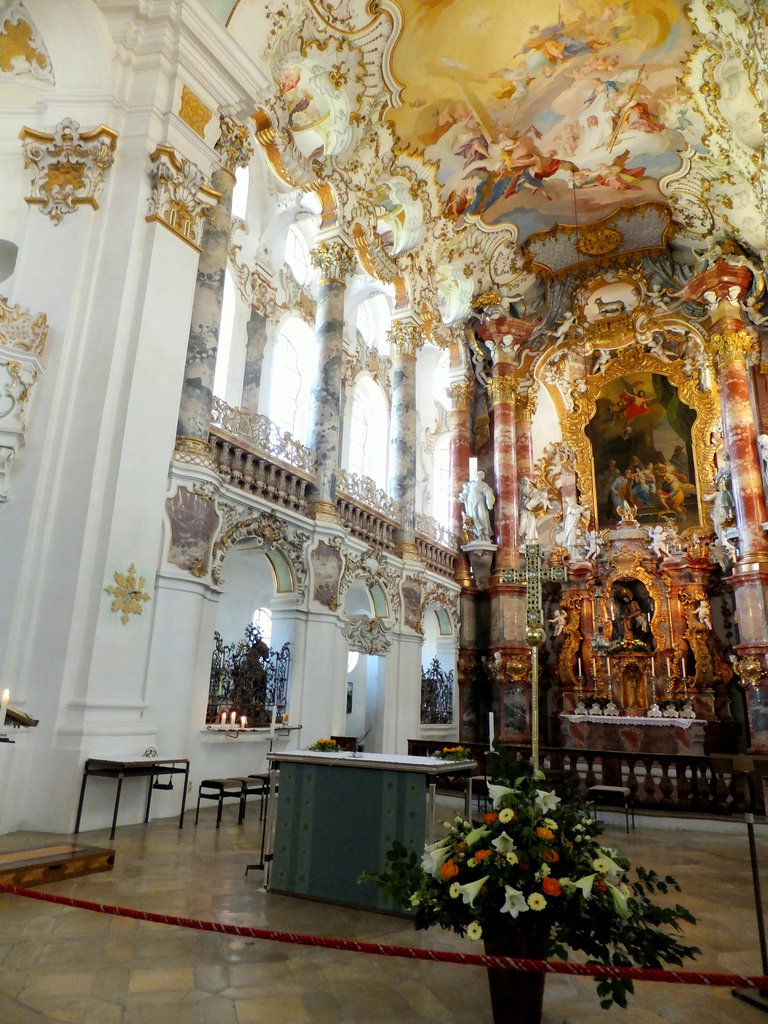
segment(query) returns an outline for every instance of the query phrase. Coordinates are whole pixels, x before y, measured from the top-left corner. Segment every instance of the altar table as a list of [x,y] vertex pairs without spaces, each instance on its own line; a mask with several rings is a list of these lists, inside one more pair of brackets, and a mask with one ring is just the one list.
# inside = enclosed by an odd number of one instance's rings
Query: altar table
[[172,777],[168,784],[157,783],[158,776],[180,774],[184,776],[179,823],[179,828],[183,827],[186,796],[188,785],[190,761],[185,758],[176,758],[166,759],[141,757],[130,760],[117,760],[102,758],[89,758],[85,762],[74,831],[76,835],[79,831],[87,780],[93,776],[117,779],[117,784],[110,839],[114,839],[123,780],[138,777],[148,778],[147,795],[144,822],[148,822],[153,788],[172,788]]
[[466,779],[466,814],[471,807],[471,777],[477,763],[471,760],[455,762],[435,758],[370,753],[297,751],[268,754],[274,784],[279,766],[279,797],[270,799],[275,829],[267,889],[344,904],[384,910],[400,909],[371,882],[357,882],[362,872],[379,873],[387,867],[386,854],[396,840],[420,854],[425,843],[434,836],[434,802],[437,777],[457,775]]
[[561,731],[565,747],[598,750],[624,751],[631,753],[680,754],[703,755],[706,719],[654,718],[643,716],[598,716],[561,714]]

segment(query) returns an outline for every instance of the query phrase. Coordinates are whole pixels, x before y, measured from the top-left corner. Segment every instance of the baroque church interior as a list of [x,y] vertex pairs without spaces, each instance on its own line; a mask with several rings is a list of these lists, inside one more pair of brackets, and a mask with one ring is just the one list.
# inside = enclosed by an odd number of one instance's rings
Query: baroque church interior
[[[545,0],[506,11],[475,0],[4,0],[0,22],[2,209],[0,332],[1,659],[9,712],[0,749],[0,831],[72,832],[84,759],[159,754],[190,759],[192,792],[201,779],[264,770],[267,753],[338,735],[373,752],[405,754],[413,743],[531,744],[533,730],[544,748],[696,756],[768,752],[768,414],[765,269],[768,34],[764,14],[752,0]],[[113,796],[105,785],[84,806],[83,831],[104,824]],[[143,796],[125,787],[120,823],[142,821]],[[156,815],[175,815],[179,791],[153,797]]]

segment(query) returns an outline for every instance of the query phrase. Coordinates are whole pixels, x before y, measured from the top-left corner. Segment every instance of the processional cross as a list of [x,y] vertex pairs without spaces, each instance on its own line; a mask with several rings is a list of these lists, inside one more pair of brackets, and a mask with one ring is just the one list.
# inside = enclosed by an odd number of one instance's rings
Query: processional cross
[[531,713],[532,757],[534,770],[539,771],[539,717],[538,694],[538,651],[545,639],[542,597],[542,582],[563,582],[567,580],[567,570],[565,566],[560,566],[543,568],[539,544],[526,544],[525,549],[525,567],[521,569],[504,568],[501,572],[501,583],[521,582],[527,585],[527,608],[525,641],[531,648]]

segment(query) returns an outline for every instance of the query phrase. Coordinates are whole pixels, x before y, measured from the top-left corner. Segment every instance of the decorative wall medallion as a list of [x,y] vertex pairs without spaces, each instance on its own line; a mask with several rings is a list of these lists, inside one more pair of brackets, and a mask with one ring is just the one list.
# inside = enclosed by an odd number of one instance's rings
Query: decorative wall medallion
[[184,487],[180,487],[172,497],[166,500],[166,510],[170,522],[171,534],[168,553],[168,561],[198,577],[207,574],[211,559],[211,548],[214,536],[219,526],[220,520],[214,500],[195,493]]
[[24,444],[27,409],[32,388],[39,377],[44,371],[42,356],[48,330],[45,314],[33,314],[17,306],[10,306],[0,295],[0,503],[8,499],[8,473],[17,452]]
[[182,90],[179,114],[180,119],[190,127],[202,138],[212,115],[211,111],[187,86],[183,86]]
[[132,615],[140,615],[142,611],[142,603],[151,600],[150,595],[143,591],[146,582],[143,576],[137,578],[135,567],[132,563],[125,574],[116,570],[113,576],[114,585],[104,588],[105,592],[114,598],[111,605],[111,610],[120,614],[122,623],[126,625]]
[[344,629],[344,634],[349,644],[350,649],[365,654],[383,654],[391,647],[392,641],[390,634],[390,627],[381,619],[360,615],[351,617]]
[[32,195],[25,198],[28,204],[41,206],[41,211],[56,224],[60,223],[64,215],[75,212],[76,205],[88,204],[98,210],[98,199],[103,188],[104,174],[112,166],[118,135],[114,130],[102,125],[90,132],[81,134],[79,122],[66,118],[57,125],[55,132],[51,134],[24,127],[20,133],[26,168],[35,167],[35,173],[32,182]]
[[7,3],[0,25],[0,76],[17,76],[30,74],[36,78],[52,82],[54,78],[49,54],[23,4],[14,0]]
[[191,162],[181,157],[170,146],[158,145],[149,158],[152,163],[151,178],[153,187],[147,220],[161,223],[200,253],[202,246],[203,222],[220,200],[220,194],[210,186],[202,172]]

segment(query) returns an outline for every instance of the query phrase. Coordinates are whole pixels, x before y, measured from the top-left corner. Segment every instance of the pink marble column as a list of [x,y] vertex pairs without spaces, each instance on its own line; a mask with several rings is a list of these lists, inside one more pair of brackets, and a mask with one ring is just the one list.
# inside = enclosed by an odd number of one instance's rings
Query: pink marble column
[[495,511],[496,542],[498,546],[495,567],[497,573],[502,569],[516,566],[518,542],[518,475],[516,461],[515,409],[516,378],[509,365],[502,362],[494,366],[493,375],[488,382],[488,389],[493,405],[494,472],[496,500]]
[[515,437],[517,474],[532,478],[533,471],[532,419],[536,406],[536,396],[534,390],[522,388],[518,391],[515,408]]

